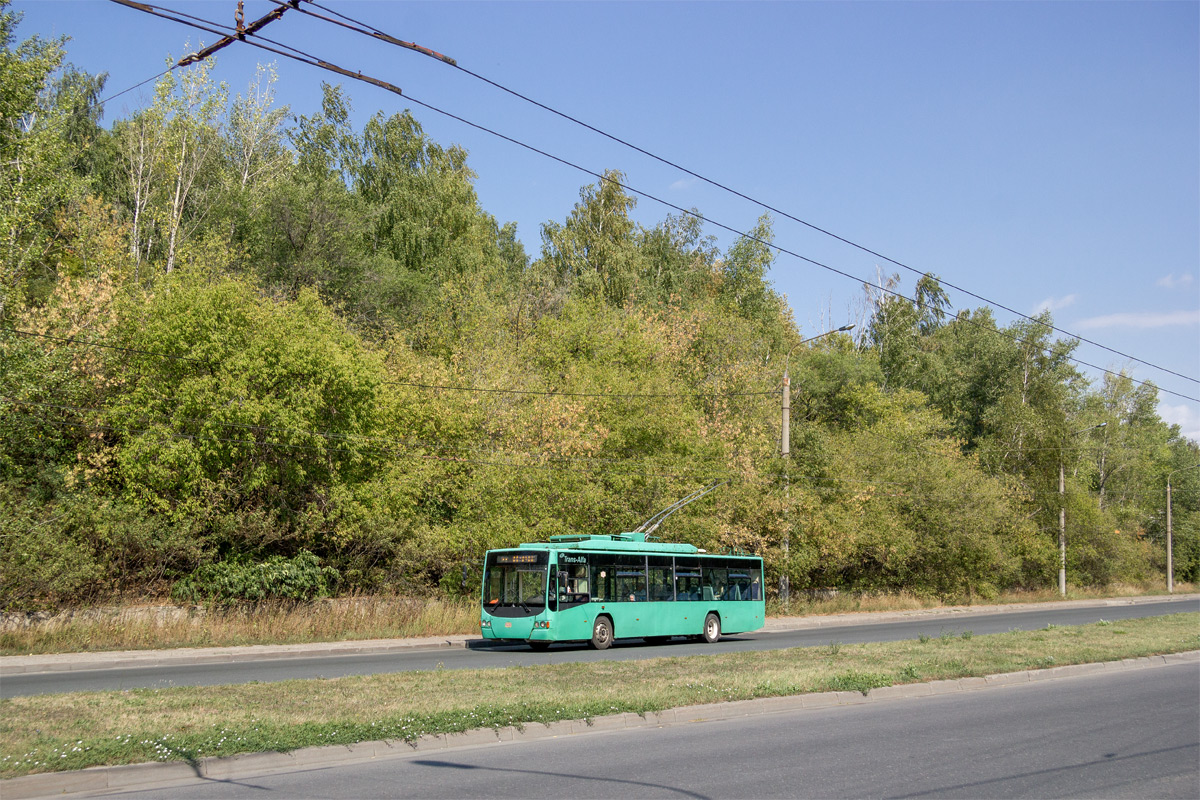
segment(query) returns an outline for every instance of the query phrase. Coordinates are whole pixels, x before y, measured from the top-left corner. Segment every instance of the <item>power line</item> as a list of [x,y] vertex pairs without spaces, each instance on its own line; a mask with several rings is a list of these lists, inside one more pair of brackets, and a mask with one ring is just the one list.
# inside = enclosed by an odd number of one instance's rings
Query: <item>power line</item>
[[[516,470],[530,470],[570,472],[586,475],[601,475],[633,477],[694,479],[698,476],[712,476],[712,472],[674,473],[646,472],[644,468],[654,465],[638,459],[616,460],[572,459],[549,459],[543,463],[502,461],[408,452],[400,448],[377,444],[358,449],[339,447],[319,447],[294,443],[262,441],[255,439],[237,439],[148,428],[128,429],[96,422],[69,422],[38,415],[37,419],[48,424],[131,436],[160,435],[167,439],[253,446],[264,450],[297,451],[325,454],[340,453],[354,456],[361,455],[363,449],[399,458],[475,466],[504,467]],[[62,405],[25,401],[0,395],[0,401],[15,406],[29,406],[81,414],[94,413],[98,410]],[[594,462],[618,464],[628,462],[630,469],[594,468],[583,469],[565,465]],[[319,437],[328,435],[308,432]]]
[[[402,95],[400,88],[388,82],[346,69],[289,46],[271,40],[258,34],[241,31],[215,22],[150,4],[137,2],[133,0],[112,0],[110,1],[133,9],[205,31],[221,37],[228,37],[231,31],[237,40],[249,45],[356,80],[368,83],[398,95]],[[187,61],[192,56],[185,56],[177,66]],[[271,44],[264,44],[253,39],[260,39]]]
[[[737,229],[706,217],[693,210],[683,208],[656,196],[638,189],[560,157],[476,123],[408,95],[404,95],[408,101],[475,129],[493,136],[579,171],[603,181],[608,181],[625,190],[651,200],[671,209],[722,229],[746,239],[757,242],[770,248],[859,283],[867,283],[860,278],[837,268],[822,263],[776,244],[749,235]],[[314,56],[292,48],[299,56],[286,53],[251,40],[255,38],[264,38],[257,34],[247,33],[238,39],[251,45],[277,53],[302,62],[328,69],[332,66],[321,61]],[[223,35],[220,31],[216,31],[193,22],[167,15],[164,9],[144,3],[136,3],[131,0],[113,0],[111,1],[134,8],[184,24],[210,31],[218,35]],[[398,88],[361,73],[352,73],[336,67],[333,71],[380,86],[397,94],[402,94]],[[1121,374],[1071,356],[1071,361],[1115,377],[1121,377]],[[1156,386],[1157,390],[1194,402],[1200,402],[1200,398],[1190,396],[1161,387]],[[899,292],[881,286],[882,291],[890,295],[912,302],[917,302]],[[986,330],[994,330],[1017,342],[1015,335],[994,329],[989,329],[968,318],[965,320]],[[1026,318],[1057,331],[1058,329],[1032,318]],[[1123,354],[1117,354],[1154,367],[1154,365]],[[1148,382],[1130,378],[1139,385],[1147,385]],[[1059,331],[1066,335],[1085,341],[1066,332]],[[215,25],[219,24],[204,20],[204,24]],[[792,218],[784,212],[776,212]],[[996,305],[1007,310],[1005,306]],[[1191,380],[1195,380],[1184,376],[1180,376]],[[986,302],[985,298],[978,298]],[[1168,371],[1160,367],[1156,368]]]
[[[681,165],[488,78],[461,65],[452,59],[440,58],[461,72],[528,103],[710,185],[854,248],[918,275],[924,272],[800,218]],[[394,44],[409,46],[373,27],[322,6],[314,0],[303,0],[303,2],[333,13],[352,24],[341,23],[299,8],[301,12]],[[1141,364],[1199,384],[1200,379],[1183,374],[1122,352],[1052,325],[1051,330]],[[939,278],[940,283],[986,304],[1003,310],[1028,321],[1044,324],[1035,318]],[[284,0],[272,0],[282,5]]]
[[[628,465],[634,467],[648,463],[646,457],[610,458],[572,457],[557,456],[543,452],[534,453],[498,450],[491,451],[504,456],[521,456],[531,459],[540,459],[545,463],[486,462],[449,456],[441,457],[410,453],[415,449],[480,452],[480,445],[466,443],[459,445],[437,442],[289,428],[283,428],[192,417],[154,419],[145,414],[136,417],[137,424],[169,426],[180,423],[194,423],[200,428],[212,426],[262,433],[270,433],[317,438],[348,445],[360,444],[362,449],[348,449],[343,447],[321,448],[288,442],[236,439],[173,431],[164,433],[173,438],[234,444],[249,444],[262,447],[357,454],[364,450],[409,457],[495,465],[521,466],[542,469],[561,464],[577,464]],[[0,401],[15,407],[28,407],[83,415],[100,413],[101,409],[21,399],[0,395]],[[125,435],[138,435],[164,432],[150,427],[133,428],[93,423],[94,428]],[[46,417],[37,417],[53,425],[59,423]],[[613,474],[630,474],[614,470],[606,470]]]
[[[442,384],[431,384],[409,381],[380,381],[381,385],[396,385],[435,390],[551,397],[555,396],[612,399],[651,398],[677,398],[686,397],[714,399],[719,398],[776,396],[781,390],[718,393],[714,392],[632,393],[573,392],[550,390],[530,390],[489,388]],[[218,362],[104,343],[95,341],[64,337],[13,328],[5,328],[8,332],[27,337],[36,337],[86,347],[94,347],[213,366]]]
[[294,8],[301,13],[350,30],[379,39],[384,42],[416,51],[434,58],[452,66],[457,66],[456,60],[447,56],[420,45],[411,42],[400,40],[364,23],[359,22],[336,11],[325,7],[311,0],[304,0],[309,4],[337,17],[342,21],[309,11],[299,4],[301,0],[270,0],[278,6],[290,8]]
[[[563,158],[427,103],[408,94],[406,100],[429,110],[589,175],[603,182],[607,182],[691,217],[825,270],[860,283],[866,283],[862,279],[835,267],[828,265],[772,242],[767,241],[705,216],[694,210],[684,208],[657,196]],[[990,328],[968,317],[957,317],[957,319],[986,331],[1005,336],[1015,342],[1023,341],[1014,334],[995,328]],[[1068,357],[1071,361],[1115,377],[1122,377],[1122,373],[1118,373],[1075,357]],[[884,287],[878,287],[885,293],[912,303],[917,301],[900,292]],[[1200,399],[1154,385],[1157,390],[1199,403]],[[1130,378],[1135,383],[1146,386],[1149,382]],[[1053,327],[1034,320],[1037,324]]]
[[[641,460],[641,470],[634,459],[627,459],[630,469],[578,468],[568,465],[606,460],[586,459],[549,459],[543,463],[538,463],[415,453],[376,444],[365,449],[399,458],[468,466],[499,467],[519,472],[528,470],[573,473],[589,476],[660,478],[688,480],[711,479],[717,472],[702,470],[684,473],[674,472],[648,472],[644,469],[654,465]],[[94,432],[102,431],[131,436],[156,435],[175,440],[252,446],[264,450],[361,455],[362,450],[339,447],[319,447],[294,443],[261,441],[256,439],[237,439],[148,428],[131,429],[95,422],[73,422],[36,415],[39,421],[60,427],[78,428]],[[808,490],[820,492],[847,492],[858,486],[863,490],[881,490],[896,486],[899,491],[875,491],[868,500],[877,497],[917,500],[934,500],[943,497],[913,491],[916,484],[899,482],[825,476],[791,475],[790,480],[849,484],[853,486],[811,486]],[[74,406],[26,401],[0,396],[0,401],[13,405],[72,412],[81,415],[98,411]],[[778,484],[778,477],[725,476],[727,481],[738,485],[761,484]],[[315,432],[291,431],[320,436],[329,436]],[[259,430],[281,430],[252,426],[244,426]]]
[[175,69],[175,64],[165,70],[130,87],[88,105],[86,110],[102,106],[116,98],[135,90],[153,81],[156,81]]
[[125,352],[208,365],[213,365],[211,361],[182,356],[115,345],[87,340],[57,336],[12,328],[4,329],[21,336],[42,338],[64,343],[115,350]]
[[[661,473],[644,471],[653,463],[643,458],[608,459],[549,456],[545,453],[492,451],[494,457],[487,459],[411,452],[404,448],[427,448],[435,450],[466,450],[479,453],[479,446],[458,446],[409,440],[253,425],[195,418],[156,421],[143,414],[138,420],[141,425],[187,422],[259,432],[282,433],[320,438],[343,444],[363,443],[361,448],[324,447],[288,442],[239,439],[153,428],[132,428],[93,422],[73,422],[37,415],[36,419],[51,425],[114,433],[126,436],[159,435],[169,439],[251,446],[266,450],[295,451],[325,454],[338,453],[359,456],[364,450],[406,459],[475,466],[500,467],[511,469],[568,472],[587,475],[689,479],[717,474],[708,470],[685,473]],[[906,499],[940,500],[946,497],[921,491],[922,485],[914,482],[841,477],[833,475],[804,475],[788,474],[788,481],[809,481],[813,492],[853,492],[855,485],[870,490],[896,486],[900,491],[872,495]],[[18,399],[0,395],[0,400],[16,408],[24,407],[72,413],[81,416],[98,413],[100,409]],[[867,428],[866,433],[903,446],[909,446],[935,458],[953,456],[913,442],[897,440]],[[737,476],[728,479],[738,484],[780,484],[782,476],[761,474],[757,477]],[[1039,493],[1027,487],[1015,487],[1026,500],[1058,499],[1058,493]],[[522,456],[524,461],[496,460],[494,456]],[[576,464],[602,464],[610,468],[575,468]],[[757,465],[760,470],[768,467],[771,461]],[[835,483],[843,486],[820,486],[819,483]],[[1000,480],[1004,475],[991,475],[992,480]],[[628,464],[628,469],[611,468]]]
[[545,390],[526,390],[486,388],[450,385],[428,384],[405,381],[384,381],[384,385],[403,385],[426,389],[500,394],[577,397],[622,399],[627,398],[672,398],[685,397],[716,398],[779,395],[781,390],[773,390],[750,392],[713,393],[697,392],[671,393],[594,393]]

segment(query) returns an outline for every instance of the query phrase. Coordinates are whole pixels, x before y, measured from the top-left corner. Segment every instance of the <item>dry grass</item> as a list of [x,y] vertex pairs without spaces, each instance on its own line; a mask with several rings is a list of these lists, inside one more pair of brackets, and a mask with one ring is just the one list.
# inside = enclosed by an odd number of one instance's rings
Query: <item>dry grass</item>
[[478,633],[479,615],[477,604],[463,600],[419,600],[390,597],[359,597],[304,603],[269,603],[226,609],[183,608],[170,606],[125,607],[78,612],[18,627],[11,622],[0,635],[0,655],[36,654],[91,651],[276,644],[430,636]]
[[908,641],[713,655],[694,655],[697,648],[680,646],[680,656],[640,661],[602,661],[495,670],[439,670],[323,680],[192,688],[74,693],[0,700],[0,776],[153,760],[193,760],[201,757],[378,739],[411,740],[423,734],[591,717],[620,711],[641,713],[686,705],[834,690],[868,690],[874,687],[1192,650],[1200,647],[1200,614],[1177,614],[1161,617],[984,636],[924,636]]
[[[891,593],[853,593],[830,592],[807,594],[795,593],[787,609],[779,600],[768,601],[768,616],[813,616],[845,613],[903,611],[940,608],[954,606],[1021,604],[1058,601],[1062,599],[1055,587],[1042,590],[1011,592],[992,598],[962,598],[947,600],[905,592]],[[1068,600],[1167,595],[1166,587],[1155,584],[1142,585],[1120,584],[1101,588],[1085,587],[1068,587]],[[1174,591],[1179,595],[1196,591],[1196,584],[1176,583]]]

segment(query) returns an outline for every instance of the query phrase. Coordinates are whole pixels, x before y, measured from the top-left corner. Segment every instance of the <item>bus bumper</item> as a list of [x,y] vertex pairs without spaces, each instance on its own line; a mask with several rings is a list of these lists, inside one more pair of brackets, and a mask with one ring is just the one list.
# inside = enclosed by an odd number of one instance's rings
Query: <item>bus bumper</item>
[[[529,640],[534,631],[533,620],[526,618],[509,619],[500,617],[492,617],[481,622],[481,636],[486,639],[519,640]],[[543,631],[544,638],[548,638],[549,631]]]

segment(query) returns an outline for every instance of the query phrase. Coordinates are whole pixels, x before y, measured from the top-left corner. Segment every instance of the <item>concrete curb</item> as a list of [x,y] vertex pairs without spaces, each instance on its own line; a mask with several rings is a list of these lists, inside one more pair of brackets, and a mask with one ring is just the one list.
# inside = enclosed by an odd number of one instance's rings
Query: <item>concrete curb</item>
[[[481,644],[484,640],[477,636],[454,635],[439,637],[231,647],[194,648],[142,651],[120,651],[0,657],[0,677],[21,674],[227,662],[241,662],[334,655],[378,654],[402,650],[465,647]],[[1059,601],[1025,604],[957,607],[874,613],[850,613],[820,616],[769,618],[762,630],[767,633],[835,626],[872,624],[890,620],[927,619],[932,622],[963,619],[974,615],[1061,608],[1125,606],[1153,602],[1173,601],[1184,602],[1200,599],[1200,593],[1092,600]]]
[[865,695],[858,692],[832,692],[688,706],[640,715],[631,713],[613,714],[585,720],[564,720],[546,724],[532,723],[521,728],[477,729],[458,734],[423,736],[413,742],[382,740],[345,745],[310,747],[287,753],[269,752],[199,759],[196,763],[158,762],[33,775],[0,781],[0,792],[6,800],[17,800],[91,792],[129,791],[202,780],[230,780],[286,771],[344,765],[409,754],[528,741],[589,733],[659,727],[731,719],[766,714],[917,698],[1106,673],[1187,664],[1200,665],[1200,650],[1181,653],[1016,672],[978,677],[876,688]]

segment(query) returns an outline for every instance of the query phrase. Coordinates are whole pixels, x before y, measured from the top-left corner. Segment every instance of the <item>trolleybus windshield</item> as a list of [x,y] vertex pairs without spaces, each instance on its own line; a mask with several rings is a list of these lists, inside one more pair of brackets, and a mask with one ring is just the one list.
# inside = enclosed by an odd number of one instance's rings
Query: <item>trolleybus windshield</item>
[[515,608],[530,613],[539,612],[544,609],[546,600],[547,554],[543,551],[500,551],[489,553],[485,568],[483,605],[486,609]]

